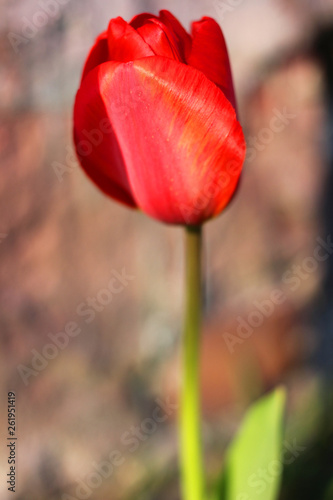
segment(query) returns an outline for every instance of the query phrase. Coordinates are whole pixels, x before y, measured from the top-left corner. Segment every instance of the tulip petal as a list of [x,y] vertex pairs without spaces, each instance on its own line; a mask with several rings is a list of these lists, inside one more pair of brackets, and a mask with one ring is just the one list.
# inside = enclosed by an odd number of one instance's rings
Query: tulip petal
[[165,25],[174,36],[177,47],[179,47],[182,60],[185,62],[190,53],[191,49],[192,41],[191,37],[186,31],[180,23],[169,11],[165,10],[161,10],[159,13],[159,18],[161,22]]
[[157,19],[151,19],[143,25],[137,29],[137,31],[148,45],[150,46],[153,51],[155,55],[163,56],[182,61],[182,59],[178,48],[172,35],[172,32]]
[[[119,145],[132,194],[138,206],[149,215],[165,222],[184,224],[198,224],[219,213],[229,201],[236,187],[245,155],[245,143],[240,124],[237,120],[234,109],[221,91],[200,72],[184,64],[163,57],[155,56],[120,65],[115,71],[111,63],[104,63],[97,68],[99,91]],[[128,111],[126,119],[114,109],[115,95]],[[84,83],[90,78],[91,72]]]
[[81,83],[83,79],[92,69],[100,64],[109,60],[108,42],[107,35],[107,30],[98,36],[93,47],[92,48],[86,60],[82,75]]
[[[84,170],[88,176],[99,189],[105,194],[122,203],[131,208],[136,208],[136,205],[131,195],[118,184],[107,175],[100,169],[90,160],[84,157],[80,157],[80,163]],[[74,141],[77,142],[79,141],[75,133],[74,137]]]
[[122,62],[128,62],[140,58],[154,55],[154,52],[133,27],[120,17],[119,17],[110,21],[108,29],[108,43],[110,60]]
[[157,16],[154,15],[149,13],[142,13],[133,17],[129,24],[135,29],[137,29],[142,26],[147,22],[152,19],[158,19]]
[[161,10],[159,13],[159,17],[149,13],[143,13],[136,16],[131,20],[130,24],[133,28],[137,29],[152,21],[158,21],[158,23],[167,33],[168,39],[173,41],[173,45],[177,46],[180,54],[180,59],[185,63],[187,55],[189,55],[191,48],[191,37],[176,18],[167,10]]
[[206,75],[208,79],[212,81],[219,86],[236,110],[236,102],[230,64],[225,40],[222,32],[218,24],[211,18],[205,17],[200,21],[192,23],[192,39],[193,37],[192,47],[187,63],[191,66],[201,71]]
[[[84,170],[94,183],[105,193],[115,199],[131,207],[136,207],[129,184],[121,152],[102,99],[100,95],[98,78],[100,66],[90,71],[85,77],[77,94],[74,107],[74,142],[78,158]],[[116,115],[118,114],[125,120],[127,110],[126,106],[121,105],[114,96],[111,107]],[[108,62],[108,78],[112,78],[113,74],[122,63]]]

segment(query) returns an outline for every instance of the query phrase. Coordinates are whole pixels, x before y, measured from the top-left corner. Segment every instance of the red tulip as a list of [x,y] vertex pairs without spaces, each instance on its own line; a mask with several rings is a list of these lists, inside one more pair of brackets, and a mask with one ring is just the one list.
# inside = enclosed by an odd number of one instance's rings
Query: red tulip
[[136,16],[129,24],[119,17],[110,21],[108,29],[98,37],[86,61],[80,87],[77,93],[74,111],[74,140],[79,161],[90,178],[109,196],[131,207],[136,207],[160,221],[177,224],[197,225],[220,213],[230,200],[237,186],[245,154],[245,143],[241,127],[237,119],[234,91],[228,55],[223,35],[218,25],[213,19],[206,17],[192,24],[192,35],[188,34],[172,14],[163,10],[158,17],[147,13]]

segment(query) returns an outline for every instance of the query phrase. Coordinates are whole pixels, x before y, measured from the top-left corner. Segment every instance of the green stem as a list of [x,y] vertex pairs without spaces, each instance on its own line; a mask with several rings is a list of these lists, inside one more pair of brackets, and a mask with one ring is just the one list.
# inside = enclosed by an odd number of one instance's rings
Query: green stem
[[204,485],[200,422],[201,418],[199,388],[200,384],[199,373],[199,342],[201,311],[201,226],[187,226],[186,231],[186,305],[183,346],[183,383],[181,395],[180,422],[180,440],[181,480],[183,500],[204,500]]

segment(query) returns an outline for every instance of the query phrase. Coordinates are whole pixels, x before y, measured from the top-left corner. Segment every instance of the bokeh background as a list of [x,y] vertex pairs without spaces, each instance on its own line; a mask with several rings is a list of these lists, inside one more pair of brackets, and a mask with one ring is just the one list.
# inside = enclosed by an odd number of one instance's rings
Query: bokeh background
[[[301,449],[284,471],[281,500],[329,500],[333,498],[332,366],[333,310],[332,202],[333,196],[333,1],[308,0],[209,0],[157,1],[54,0],[57,14],[37,14],[47,9],[48,0],[1,0],[0,33],[0,275],[1,471],[0,494],[3,500],[14,497],[7,489],[6,411],[8,390],[17,392],[18,470],[16,499],[25,500],[179,499],[176,420],[183,296],[183,233],[180,228],[162,225],[135,211],[131,211],[107,199],[92,185],[73,159],[71,133],[73,103],[84,59],[97,34],[106,28],[109,19],[119,15],[128,20],[141,11],[157,13],[162,7],[172,11],[189,30],[191,21],[206,15],[214,17],[224,30],[231,58],[240,114],[249,149],[239,193],[224,215],[205,225],[205,301],[202,346],[202,375],[203,429],[207,466],[212,478],[220,471],[225,451],[251,401],[281,382],[288,387],[286,446],[297,444]],[[125,272],[129,277],[107,304],[104,291],[113,275]],[[76,308],[96,296],[98,309],[89,324]],[[61,350],[49,336],[59,339],[73,321],[80,330]],[[112,454],[115,468],[99,483],[93,474]],[[155,407],[164,407],[165,421],[152,423]],[[275,292],[281,299],[279,304],[271,302]],[[322,240],[320,255],[315,251]]]

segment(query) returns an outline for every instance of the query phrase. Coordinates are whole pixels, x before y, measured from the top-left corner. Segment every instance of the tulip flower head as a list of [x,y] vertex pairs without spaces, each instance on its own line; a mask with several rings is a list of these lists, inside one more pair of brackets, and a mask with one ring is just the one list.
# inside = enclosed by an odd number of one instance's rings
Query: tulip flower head
[[198,225],[219,214],[231,199],[237,186],[245,155],[245,143],[241,127],[237,118],[235,96],[226,44],[221,29],[213,19],[206,17],[192,24],[191,36],[170,12],[162,10],[158,16],[146,13],[138,15],[129,24],[119,17],[110,21],[108,30],[99,35],[87,58],[74,107],[74,139],[77,155],[84,170],[100,189],[110,197],[166,223],[190,225]]

